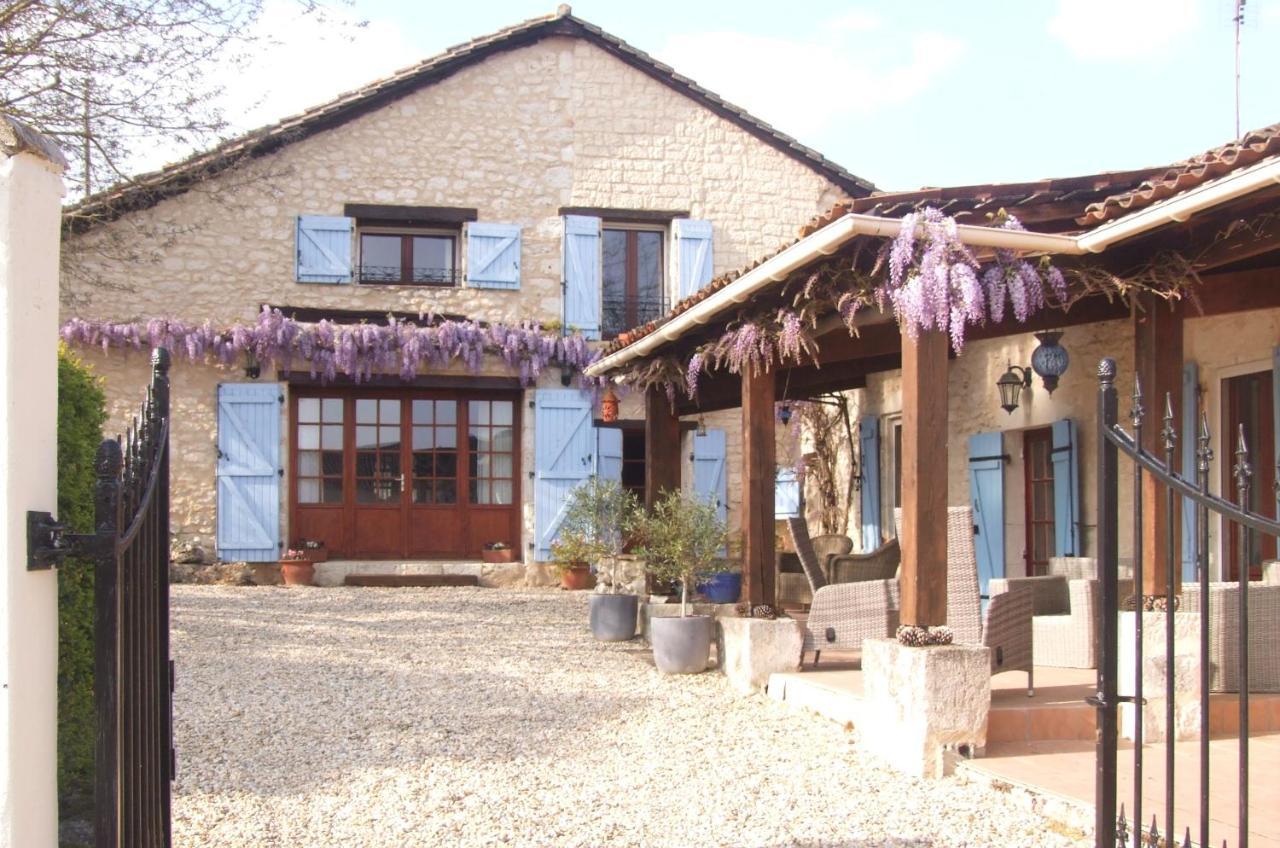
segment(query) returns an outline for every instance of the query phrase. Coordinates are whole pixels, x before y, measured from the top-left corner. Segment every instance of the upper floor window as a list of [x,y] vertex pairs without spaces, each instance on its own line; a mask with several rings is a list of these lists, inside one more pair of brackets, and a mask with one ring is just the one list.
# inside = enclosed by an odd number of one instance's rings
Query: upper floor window
[[361,227],[359,233],[358,282],[364,284],[383,284],[453,286],[456,282],[457,233],[440,230],[422,230],[398,231],[377,227]]
[[664,295],[664,251],[665,231],[659,228],[619,225],[605,222],[602,232],[602,333],[604,338],[613,338],[623,331],[656,319],[664,314],[667,308],[667,301]]

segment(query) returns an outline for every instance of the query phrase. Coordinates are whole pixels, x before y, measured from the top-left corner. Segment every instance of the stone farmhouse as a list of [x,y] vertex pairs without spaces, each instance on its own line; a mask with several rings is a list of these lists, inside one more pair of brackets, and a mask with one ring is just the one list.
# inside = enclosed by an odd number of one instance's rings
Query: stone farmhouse
[[[666,313],[669,305],[793,236],[794,226],[839,203],[870,195],[870,184],[561,6],[560,11],[466,43],[332,101],[86,200],[67,211],[62,284],[62,319],[126,335],[157,320],[232,335],[271,308],[287,321],[350,329],[403,320],[408,328],[451,320],[458,327],[536,322],[548,332],[604,340]],[[240,354],[219,358],[175,350],[171,525],[177,539],[215,548],[223,560],[272,561],[304,540],[323,540],[334,557],[352,560],[476,560],[486,544],[505,543],[527,564],[547,560],[565,491],[583,477],[599,472],[642,492],[646,477],[643,407],[638,396],[624,397],[620,425],[601,427],[592,395],[573,368],[543,368],[532,384],[500,357],[488,356],[474,369],[455,361],[410,369],[380,367],[360,381],[297,361],[288,366]],[[736,527],[740,437],[737,412],[725,412],[681,432],[684,479],[718,499]],[[145,352],[88,349],[85,355],[106,381],[112,430],[122,429],[149,375]]]

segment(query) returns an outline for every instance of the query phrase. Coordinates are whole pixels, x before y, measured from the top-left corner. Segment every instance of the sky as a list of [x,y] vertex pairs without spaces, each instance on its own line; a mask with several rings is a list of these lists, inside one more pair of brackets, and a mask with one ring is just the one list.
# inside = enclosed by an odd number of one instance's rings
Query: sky
[[[650,54],[885,190],[1025,180],[1156,166],[1193,155],[1235,137],[1234,0],[825,0],[780,2],[707,0],[577,0],[573,12]],[[364,26],[322,26],[296,18],[297,0],[268,0],[261,26],[274,45],[264,48],[253,71],[227,80],[226,104],[238,130],[269,123],[457,44],[556,9],[551,0],[486,0],[464,4],[422,0],[356,0],[331,12]],[[1241,130],[1280,122],[1280,0],[1249,0],[1242,35]]]

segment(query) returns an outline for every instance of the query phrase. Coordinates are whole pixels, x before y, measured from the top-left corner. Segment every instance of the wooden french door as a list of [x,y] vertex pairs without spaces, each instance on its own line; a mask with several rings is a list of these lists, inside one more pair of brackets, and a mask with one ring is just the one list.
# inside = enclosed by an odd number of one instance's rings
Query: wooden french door
[[[1272,373],[1264,371],[1223,379],[1223,452],[1225,461],[1219,463],[1223,474],[1221,489],[1223,496],[1235,502],[1236,487],[1232,471],[1237,443],[1242,429],[1250,452],[1249,458],[1253,471],[1248,509],[1267,515],[1275,514],[1275,450]],[[1250,569],[1250,579],[1261,579],[1261,562],[1276,558],[1276,540],[1271,536],[1248,530],[1252,537]],[[1227,580],[1238,580],[1241,560],[1241,528],[1233,523],[1225,522],[1228,526],[1225,563],[1228,567]]]
[[366,558],[435,557],[478,557],[485,543],[502,542],[518,549],[519,455],[519,405],[515,393],[485,394],[448,390],[397,390],[358,387],[297,389],[291,403],[291,547],[307,539],[322,540],[335,556]]
[[1025,506],[1026,532],[1026,575],[1033,576],[1048,574],[1048,559],[1053,556],[1055,548],[1055,518],[1052,428],[1040,428],[1024,432]]

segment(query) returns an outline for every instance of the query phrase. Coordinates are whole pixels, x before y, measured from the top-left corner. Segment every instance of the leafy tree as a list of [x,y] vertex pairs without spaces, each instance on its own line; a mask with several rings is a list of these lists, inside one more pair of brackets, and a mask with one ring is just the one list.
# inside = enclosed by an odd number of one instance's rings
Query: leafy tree
[[[221,79],[243,66],[253,50],[266,46],[267,39],[255,28],[266,0],[0,0],[0,110],[22,120],[59,143],[72,164],[68,176],[73,193],[86,195],[128,177],[139,152],[160,149],[184,150],[208,144],[228,127],[220,103]],[[324,15],[323,0],[294,0],[303,13]]]

